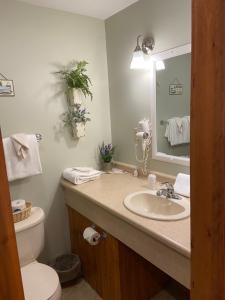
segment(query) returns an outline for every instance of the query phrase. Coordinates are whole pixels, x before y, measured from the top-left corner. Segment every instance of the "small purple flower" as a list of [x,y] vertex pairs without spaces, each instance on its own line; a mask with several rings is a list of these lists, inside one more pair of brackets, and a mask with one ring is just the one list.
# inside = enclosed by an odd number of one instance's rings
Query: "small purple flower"
[[100,148],[100,151],[102,155],[105,155],[105,149],[104,148]]
[[114,153],[115,147],[110,143],[105,145],[103,141],[103,143],[101,147],[99,147],[100,154],[104,162],[110,162],[112,159]]

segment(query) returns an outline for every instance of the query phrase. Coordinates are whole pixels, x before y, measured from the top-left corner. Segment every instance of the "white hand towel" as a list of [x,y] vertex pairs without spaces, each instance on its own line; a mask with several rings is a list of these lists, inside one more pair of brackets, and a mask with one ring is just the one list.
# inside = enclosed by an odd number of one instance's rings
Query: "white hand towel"
[[190,143],[190,117],[188,116],[186,116],[182,118],[183,130],[183,143]]
[[172,118],[168,120],[168,122],[165,133],[165,136],[172,147],[173,146],[183,144],[190,143],[190,117],[186,116],[182,118]]
[[29,151],[28,140],[28,136],[26,134],[20,133],[22,134],[16,134],[11,136],[13,146],[17,155],[20,159],[25,159],[27,155],[28,149]]
[[27,155],[24,159],[20,159],[17,155],[14,148],[11,138],[7,138],[3,139],[3,143],[6,163],[7,170],[8,180],[11,181],[18,179],[24,178],[42,173],[42,169],[41,164],[39,153],[39,148],[37,140],[35,135],[27,135],[27,144],[29,148]]
[[176,123],[178,127],[179,132],[182,133],[183,129],[182,118],[175,118]]
[[63,172],[63,178],[67,180],[76,185],[84,183],[97,179],[103,172],[101,171],[96,170],[92,168],[82,168],[78,167],[76,168],[66,168]]
[[76,171],[82,175],[91,175],[96,174],[97,169],[96,171],[94,168],[86,167],[74,167],[72,168],[75,172]]
[[177,123],[176,118],[172,118],[168,120],[168,123],[166,129],[165,136],[168,140],[171,145],[172,146],[176,145],[184,143],[183,142],[183,129],[182,132],[180,131],[178,126]]
[[190,175],[185,174],[181,173],[179,173],[176,178],[175,184],[174,185],[174,189],[175,193],[177,193],[186,197],[190,197]]

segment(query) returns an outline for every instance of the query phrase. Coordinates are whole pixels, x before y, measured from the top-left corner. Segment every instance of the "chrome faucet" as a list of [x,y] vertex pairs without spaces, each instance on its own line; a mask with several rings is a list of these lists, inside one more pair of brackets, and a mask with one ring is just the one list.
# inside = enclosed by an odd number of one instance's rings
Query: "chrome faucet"
[[162,184],[166,186],[167,187],[159,189],[156,194],[158,196],[164,196],[169,199],[174,199],[179,200],[183,199],[176,193],[175,193],[173,185],[170,183],[167,182]]

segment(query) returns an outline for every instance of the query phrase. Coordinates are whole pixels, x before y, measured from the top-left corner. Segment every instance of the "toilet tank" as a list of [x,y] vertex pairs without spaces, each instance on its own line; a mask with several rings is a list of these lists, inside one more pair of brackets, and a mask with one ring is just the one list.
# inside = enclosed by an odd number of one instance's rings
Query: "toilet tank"
[[14,224],[15,228],[17,244],[18,251],[20,263],[21,267],[26,265],[36,260],[40,254],[43,248],[44,244],[44,220],[45,216],[44,212],[41,208],[37,207],[33,207],[31,210],[31,215],[26,219],[20,222]]

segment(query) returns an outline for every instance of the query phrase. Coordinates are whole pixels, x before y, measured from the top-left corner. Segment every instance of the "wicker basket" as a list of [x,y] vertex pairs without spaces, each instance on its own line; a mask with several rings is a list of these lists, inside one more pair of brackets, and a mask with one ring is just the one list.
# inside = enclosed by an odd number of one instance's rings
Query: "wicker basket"
[[22,221],[30,216],[31,212],[31,208],[32,206],[31,202],[26,202],[26,208],[23,210],[22,211],[13,213],[13,217],[14,223],[16,223]]

